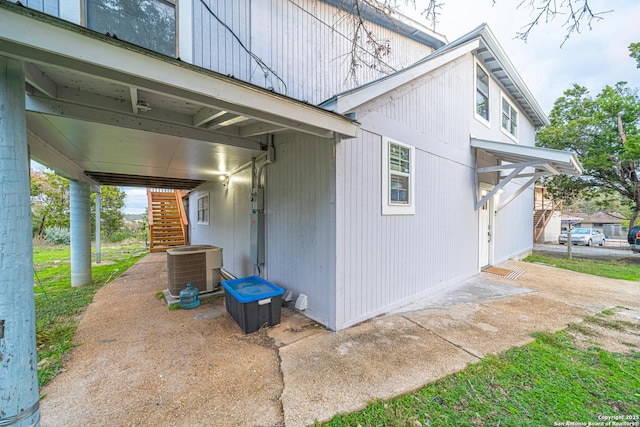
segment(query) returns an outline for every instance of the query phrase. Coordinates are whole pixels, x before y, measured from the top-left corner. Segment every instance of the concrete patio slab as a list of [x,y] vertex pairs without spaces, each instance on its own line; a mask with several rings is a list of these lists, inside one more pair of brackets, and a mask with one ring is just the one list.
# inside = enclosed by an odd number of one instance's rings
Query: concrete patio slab
[[427,383],[457,371],[478,359],[433,334],[411,321],[400,316],[394,316],[376,319],[338,333],[328,333],[317,334],[280,349],[281,366],[285,385],[282,398],[286,426],[311,425],[316,420],[326,420],[338,412],[346,412],[359,409],[377,398],[387,398],[416,389]]
[[460,369],[486,355],[529,342],[534,331],[556,331],[604,309],[623,305],[632,310],[617,310],[630,316],[640,312],[640,283],[608,279],[518,261],[505,266],[526,271],[516,280],[476,276],[449,290],[335,334],[296,312],[283,307],[281,324],[246,336],[225,310],[223,298],[204,302],[194,310],[170,310],[156,294],[166,287],[166,255],[151,253],[99,292],[85,312],[75,336],[76,344],[64,371],[42,390],[41,410],[43,426],[299,426],[325,421],[337,413],[353,411],[378,398],[385,399],[409,392]]

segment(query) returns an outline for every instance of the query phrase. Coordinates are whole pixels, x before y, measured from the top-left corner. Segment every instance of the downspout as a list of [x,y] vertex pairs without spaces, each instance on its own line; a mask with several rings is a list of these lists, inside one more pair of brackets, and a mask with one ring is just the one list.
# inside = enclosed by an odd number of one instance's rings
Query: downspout
[[267,153],[264,163],[260,167],[257,176],[257,180],[258,188],[264,188],[264,187],[261,181],[262,173],[267,166],[275,161],[275,148],[273,144],[273,135],[269,134],[268,138]]
[[255,177],[253,173],[255,170],[255,159],[252,159],[252,192],[249,197],[252,203],[252,208],[250,217],[251,221],[250,238],[250,257],[259,276],[262,276],[262,267],[266,259],[265,253],[266,249],[266,221],[264,212],[265,210],[265,194],[264,185],[262,182],[262,175],[267,165],[272,164],[275,160],[275,149],[273,141],[273,134],[268,135],[267,153],[264,161],[260,166]]

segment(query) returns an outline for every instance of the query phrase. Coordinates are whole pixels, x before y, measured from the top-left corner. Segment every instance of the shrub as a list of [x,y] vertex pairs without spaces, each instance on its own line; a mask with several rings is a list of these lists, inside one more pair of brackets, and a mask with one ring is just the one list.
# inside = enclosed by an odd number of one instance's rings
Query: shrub
[[112,234],[108,239],[110,241],[115,243],[120,242],[128,238],[134,237],[132,233],[128,231],[124,230],[120,231],[117,231],[113,233]]
[[70,230],[68,229],[57,227],[46,227],[44,231],[45,239],[48,243],[70,245]]

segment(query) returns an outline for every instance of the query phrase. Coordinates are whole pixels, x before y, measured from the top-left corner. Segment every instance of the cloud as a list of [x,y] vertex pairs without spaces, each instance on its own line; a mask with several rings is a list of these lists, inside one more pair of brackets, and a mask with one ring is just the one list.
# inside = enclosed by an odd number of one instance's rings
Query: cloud
[[139,214],[144,213],[148,205],[147,200],[147,195],[146,188],[120,188],[126,192],[125,205],[122,211],[126,214]]

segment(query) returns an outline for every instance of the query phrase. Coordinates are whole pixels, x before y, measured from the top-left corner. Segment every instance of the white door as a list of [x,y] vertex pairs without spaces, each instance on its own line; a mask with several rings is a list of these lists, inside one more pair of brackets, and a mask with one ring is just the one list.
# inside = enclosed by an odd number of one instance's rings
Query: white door
[[[482,268],[488,266],[492,262],[491,257],[492,233],[492,223],[491,216],[493,208],[493,198],[491,198],[483,205],[482,205],[478,211],[479,215],[479,267]],[[483,197],[490,191],[491,187],[481,186],[480,197]]]

